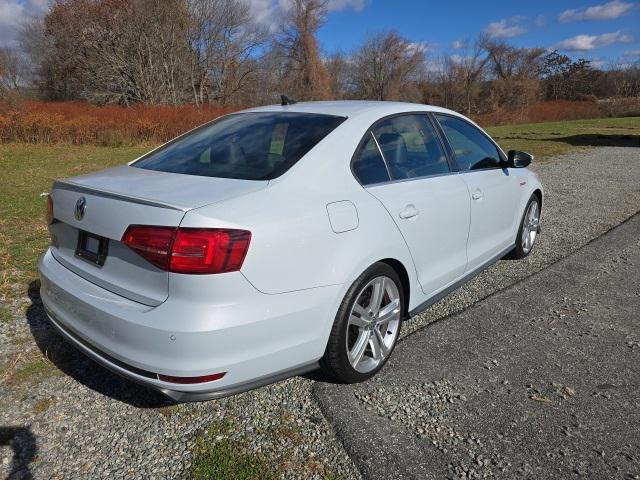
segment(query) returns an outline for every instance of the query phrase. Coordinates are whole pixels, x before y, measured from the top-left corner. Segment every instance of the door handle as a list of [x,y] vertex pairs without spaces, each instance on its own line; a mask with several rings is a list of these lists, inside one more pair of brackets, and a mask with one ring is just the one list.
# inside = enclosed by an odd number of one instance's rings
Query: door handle
[[479,189],[477,189],[472,195],[472,199],[477,200],[479,200],[483,198],[483,194],[481,190]]
[[410,204],[411,205],[407,205],[399,214],[400,219],[409,219],[414,217],[418,215],[419,211],[415,206]]

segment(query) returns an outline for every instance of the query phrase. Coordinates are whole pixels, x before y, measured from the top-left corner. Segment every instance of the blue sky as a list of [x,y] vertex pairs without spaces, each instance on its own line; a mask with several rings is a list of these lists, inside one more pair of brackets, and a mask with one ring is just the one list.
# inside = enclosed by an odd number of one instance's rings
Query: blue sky
[[430,55],[435,56],[445,51],[463,55],[464,49],[456,49],[457,43],[472,40],[481,32],[486,31],[521,47],[556,47],[573,57],[593,58],[596,62],[638,61],[640,57],[640,3],[629,1],[598,2],[537,0],[524,2],[511,0],[487,1],[371,0],[364,2],[353,2],[352,7],[332,10],[326,24],[319,33],[320,42],[327,53],[337,50],[348,52],[359,44],[368,35],[384,29],[395,29],[402,35],[414,42],[426,44]]
[[[598,66],[619,62],[626,63],[640,61],[640,0],[564,1],[539,0],[535,1],[497,0],[474,1],[410,0],[328,0],[329,12],[327,22],[319,32],[319,40],[325,55],[337,51],[348,53],[354,49],[369,35],[382,30],[394,29],[413,42],[425,45],[429,56],[433,58],[445,52],[463,56],[466,52],[459,42],[471,41],[484,31],[522,47],[557,48],[575,58],[580,57],[591,59]],[[0,0],[0,45],[13,45],[20,25],[33,16],[41,16],[46,10],[50,0]],[[244,0],[249,3],[256,20],[275,31],[278,27],[280,15],[291,0]]]

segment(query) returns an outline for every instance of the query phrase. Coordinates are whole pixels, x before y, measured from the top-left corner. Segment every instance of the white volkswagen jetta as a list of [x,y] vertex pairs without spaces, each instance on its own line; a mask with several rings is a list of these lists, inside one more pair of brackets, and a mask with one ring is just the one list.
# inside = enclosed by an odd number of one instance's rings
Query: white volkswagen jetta
[[177,400],[202,400],[233,394],[320,366],[339,381],[356,382],[371,378],[387,361],[397,341],[402,321],[421,311],[505,255],[523,258],[531,252],[539,227],[543,191],[537,176],[526,168],[533,157],[514,150],[507,155],[479,126],[455,112],[425,105],[379,102],[313,102],[256,108],[221,117],[182,136],[124,166],[55,182],[49,200],[51,246],[41,259],[42,299],[53,326],[69,341],[104,366],[128,378],[161,391]]

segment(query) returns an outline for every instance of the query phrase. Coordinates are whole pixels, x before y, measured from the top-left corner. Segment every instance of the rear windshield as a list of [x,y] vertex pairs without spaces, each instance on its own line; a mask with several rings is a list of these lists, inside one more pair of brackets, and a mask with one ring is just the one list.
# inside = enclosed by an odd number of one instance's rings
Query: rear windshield
[[135,167],[158,171],[203,176],[252,180],[267,180],[275,178],[283,174],[321,140],[343,122],[346,118],[337,116],[303,113],[295,113],[265,112],[263,113],[243,113],[226,116],[207,124],[153,152],[133,164]]

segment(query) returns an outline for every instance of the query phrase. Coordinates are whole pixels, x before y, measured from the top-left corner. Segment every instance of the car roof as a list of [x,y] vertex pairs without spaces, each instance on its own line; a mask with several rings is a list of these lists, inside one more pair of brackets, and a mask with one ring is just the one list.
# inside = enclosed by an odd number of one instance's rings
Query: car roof
[[271,105],[243,110],[243,112],[294,112],[324,114],[348,117],[351,118],[358,116],[365,115],[374,118],[378,118],[399,113],[422,111],[427,111],[447,113],[456,115],[460,115],[453,111],[439,107],[430,105],[401,102],[345,100],[343,101],[325,101],[301,102],[284,106],[280,105]]

